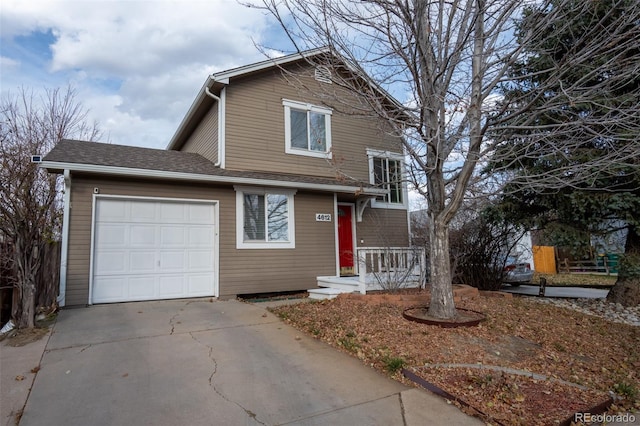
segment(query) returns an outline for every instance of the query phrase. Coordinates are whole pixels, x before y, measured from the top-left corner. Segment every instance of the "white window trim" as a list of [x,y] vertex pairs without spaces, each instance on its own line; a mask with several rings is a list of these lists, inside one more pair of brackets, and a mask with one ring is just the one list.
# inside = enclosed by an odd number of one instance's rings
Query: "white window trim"
[[[294,197],[296,190],[277,188],[251,187],[244,186],[233,186],[236,193],[236,249],[295,249],[295,224]],[[273,241],[269,242],[257,241],[244,241],[244,193],[257,195],[274,194],[283,195],[287,196],[288,202],[288,233],[289,241]]]
[[[332,159],[331,140],[331,120],[332,110],[328,108],[314,105],[307,103],[283,99],[282,101],[284,108],[285,142],[285,153],[289,154],[306,156],[327,159]],[[326,115],[325,125],[326,127],[326,152],[313,151],[291,147],[291,118],[290,109],[294,109],[314,112]]]
[[[367,152],[369,167],[369,175],[371,185],[376,185],[375,179],[374,166],[373,162],[375,158],[385,158],[402,162],[401,163],[402,169],[402,174],[405,175],[405,157],[401,154],[388,151],[376,150],[367,148]],[[371,208],[379,208],[403,210],[408,210],[408,191],[405,179],[404,178],[401,184],[402,192],[402,203],[381,202],[374,198],[371,201]]]

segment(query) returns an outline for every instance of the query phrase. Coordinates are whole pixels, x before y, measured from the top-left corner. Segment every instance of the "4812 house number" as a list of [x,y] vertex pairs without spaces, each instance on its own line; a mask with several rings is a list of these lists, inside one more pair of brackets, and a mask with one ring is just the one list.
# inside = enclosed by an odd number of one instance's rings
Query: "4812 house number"
[[331,214],[320,213],[316,213],[316,221],[321,222],[331,222]]

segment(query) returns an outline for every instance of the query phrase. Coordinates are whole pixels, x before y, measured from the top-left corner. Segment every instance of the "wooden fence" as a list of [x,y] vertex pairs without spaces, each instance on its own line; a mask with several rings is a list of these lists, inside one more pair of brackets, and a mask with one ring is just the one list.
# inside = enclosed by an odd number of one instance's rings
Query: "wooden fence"
[[566,258],[559,262],[558,267],[559,272],[570,273],[600,273],[609,275],[618,272],[618,256],[608,255],[610,256],[601,256],[596,260],[570,260]]

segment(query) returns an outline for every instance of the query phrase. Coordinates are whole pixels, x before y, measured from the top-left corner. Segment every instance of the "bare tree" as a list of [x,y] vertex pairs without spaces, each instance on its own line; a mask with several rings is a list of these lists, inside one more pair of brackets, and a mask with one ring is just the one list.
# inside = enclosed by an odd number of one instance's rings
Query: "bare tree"
[[[477,176],[477,166],[494,157],[497,146],[486,139],[487,132],[508,114],[525,114],[534,107],[544,109],[541,105],[512,98],[504,100],[499,89],[510,80],[521,78],[510,73],[510,67],[521,59],[529,40],[559,30],[567,13],[565,4],[574,8],[572,0],[542,0],[535,2],[516,0],[372,0],[359,2],[323,0],[263,0],[261,6],[275,17],[299,53],[310,47],[329,46],[336,54],[329,58],[339,58],[329,65],[337,71],[331,75],[336,86],[358,94],[361,104],[351,106],[351,112],[372,111],[398,136],[402,137],[409,160],[407,176],[416,190],[427,199],[430,228],[430,277],[431,289],[430,316],[452,319],[456,314],[453,298],[451,266],[449,260],[449,228],[463,202],[469,185]],[[568,61],[592,58],[610,49],[612,40],[601,40],[584,50],[572,52]],[[567,182],[563,175],[571,170],[568,166],[553,176],[529,176],[527,182],[534,187],[536,178],[550,188]],[[543,19],[533,22],[523,31],[516,25],[526,6],[545,12]],[[387,91],[407,95],[404,105],[390,104],[383,92],[362,82],[368,79]],[[547,153],[558,148],[532,142],[527,155]],[[629,157],[631,152],[626,150],[603,159],[603,165]],[[559,67],[542,84],[555,85],[560,73]],[[549,108],[562,106],[553,99],[549,99]],[[613,37],[622,40],[625,36],[612,31]],[[628,22],[637,22],[637,15],[631,15]],[[526,121],[518,125],[524,128],[533,124]],[[575,174],[575,179],[585,179],[584,175]],[[334,105],[340,105],[340,99],[333,99]]]
[[42,97],[35,96],[32,91],[22,88],[17,95],[10,94],[3,98],[0,107],[0,238],[13,244],[13,251],[1,255],[11,254],[10,259],[2,259],[11,265],[15,273],[12,317],[18,328],[34,327],[35,317],[35,299],[38,283],[36,277],[43,261],[42,256],[46,243],[59,237],[60,215],[58,197],[59,180],[39,168],[37,163],[31,161],[31,156],[45,154],[62,138],[73,137],[94,140],[100,136],[97,124],[90,125],[86,123],[87,112],[76,99],[74,90],[70,87],[63,91],[59,89],[46,90]]

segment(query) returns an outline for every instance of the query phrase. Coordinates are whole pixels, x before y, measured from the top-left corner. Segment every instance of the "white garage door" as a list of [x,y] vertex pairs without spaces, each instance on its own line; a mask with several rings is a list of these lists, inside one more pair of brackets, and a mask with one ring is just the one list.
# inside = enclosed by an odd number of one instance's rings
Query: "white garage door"
[[184,201],[108,198],[96,198],[96,205],[94,231],[93,270],[91,303],[101,303],[209,296],[215,296],[215,229],[214,204],[194,201]]

